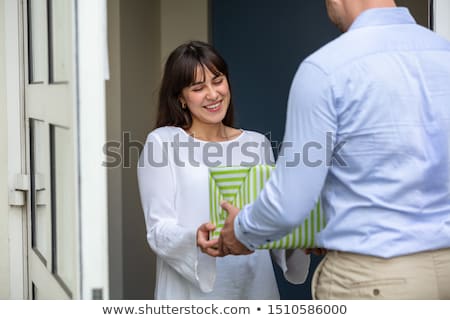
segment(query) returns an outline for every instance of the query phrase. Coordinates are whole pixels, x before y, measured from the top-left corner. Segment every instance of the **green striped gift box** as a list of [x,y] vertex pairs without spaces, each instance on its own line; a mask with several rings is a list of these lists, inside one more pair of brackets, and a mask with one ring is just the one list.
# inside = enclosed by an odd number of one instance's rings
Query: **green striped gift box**
[[[227,214],[220,206],[220,201],[225,200],[240,208],[256,200],[259,193],[270,176],[273,166],[265,165],[258,165],[253,167],[217,167],[209,169],[210,218],[211,222],[216,225],[216,229],[210,235],[211,239],[219,237],[222,228]],[[310,213],[309,217],[298,227],[292,232],[283,238],[261,246],[260,249],[267,249],[312,248],[316,247],[315,239],[316,234],[322,230],[325,226],[325,219],[320,204],[319,200],[315,207]]]

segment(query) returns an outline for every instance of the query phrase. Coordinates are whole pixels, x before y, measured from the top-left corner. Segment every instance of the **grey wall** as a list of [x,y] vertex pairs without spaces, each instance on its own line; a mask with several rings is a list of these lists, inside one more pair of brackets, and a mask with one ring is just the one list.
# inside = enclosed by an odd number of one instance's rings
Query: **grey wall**
[[162,63],[164,63],[171,51],[176,47],[182,43],[189,40],[201,40],[206,41],[208,38],[208,14],[209,16],[208,4],[209,0],[160,0],[161,6],[161,53]]
[[[130,134],[131,139],[143,143],[148,132],[153,125],[155,117],[154,106],[159,79],[160,58],[159,41],[159,2],[144,0],[127,0],[121,2],[121,51],[122,107],[121,111],[122,131]],[[123,185],[122,194],[123,200],[122,204],[123,212],[122,224],[123,228],[124,297],[128,299],[146,298],[153,296],[155,271],[154,264],[154,257],[147,245],[144,219],[140,203],[136,172],[138,156],[138,149],[132,145],[127,146],[124,140],[124,168],[122,172]],[[130,160],[128,168],[126,161]]]
[[[140,204],[136,173],[136,167],[140,145],[145,141],[145,137],[154,123],[155,114],[154,107],[159,77],[160,64],[159,35],[159,1],[137,0],[108,0],[110,79],[107,83],[107,140],[121,143],[123,150],[114,150],[121,153],[121,164],[108,170],[109,240],[110,274],[110,299],[148,299],[153,297],[155,270],[154,263],[155,259],[147,245],[144,219]],[[124,141],[124,135],[130,138]]]
[[[121,83],[120,72],[121,66],[120,33],[120,0],[108,0],[108,36],[109,56],[110,78],[106,83],[106,95],[107,137],[108,141],[121,141]],[[123,247],[122,243],[123,239],[122,232],[122,171],[120,166],[108,169],[108,213],[109,235],[109,253],[110,299],[123,299],[123,262],[122,251]]]

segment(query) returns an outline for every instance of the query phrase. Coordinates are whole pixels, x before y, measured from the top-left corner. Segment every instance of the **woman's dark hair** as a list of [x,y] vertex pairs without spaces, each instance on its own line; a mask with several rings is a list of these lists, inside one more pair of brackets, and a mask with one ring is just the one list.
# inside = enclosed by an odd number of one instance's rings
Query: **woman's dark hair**
[[[165,65],[163,76],[159,93],[158,110],[156,128],[167,126],[174,126],[189,129],[192,124],[192,117],[188,108],[183,109],[179,98],[183,89],[191,85],[195,82],[198,65],[209,70],[216,76],[223,74],[229,82],[228,69],[226,62],[212,46],[206,43],[198,41],[192,41],[181,45],[174,50],[169,56]],[[226,114],[222,122],[228,126],[233,126],[234,122],[234,108],[231,98],[230,103]],[[231,96],[231,86],[230,91]]]

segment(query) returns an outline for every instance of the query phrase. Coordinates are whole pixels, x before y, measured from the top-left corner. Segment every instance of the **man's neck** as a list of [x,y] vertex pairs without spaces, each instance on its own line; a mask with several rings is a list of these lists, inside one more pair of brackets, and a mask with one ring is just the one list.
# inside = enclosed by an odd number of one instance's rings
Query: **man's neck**
[[359,15],[363,12],[369,9],[381,8],[385,8],[396,7],[395,0],[361,0],[357,1],[353,0],[346,0],[345,3],[345,9],[349,18],[347,25],[347,30]]

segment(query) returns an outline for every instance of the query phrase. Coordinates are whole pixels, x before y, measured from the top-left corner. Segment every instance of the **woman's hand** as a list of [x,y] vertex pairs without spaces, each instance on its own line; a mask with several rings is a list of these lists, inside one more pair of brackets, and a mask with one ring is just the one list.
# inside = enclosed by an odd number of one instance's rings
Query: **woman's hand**
[[215,225],[211,224],[213,223],[208,222],[201,225],[197,230],[197,245],[201,250],[204,253],[209,255],[213,257],[219,257],[223,256],[218,249],[218,244],[219,238],[210,240],[209,237],[210,232],[216,229]]

